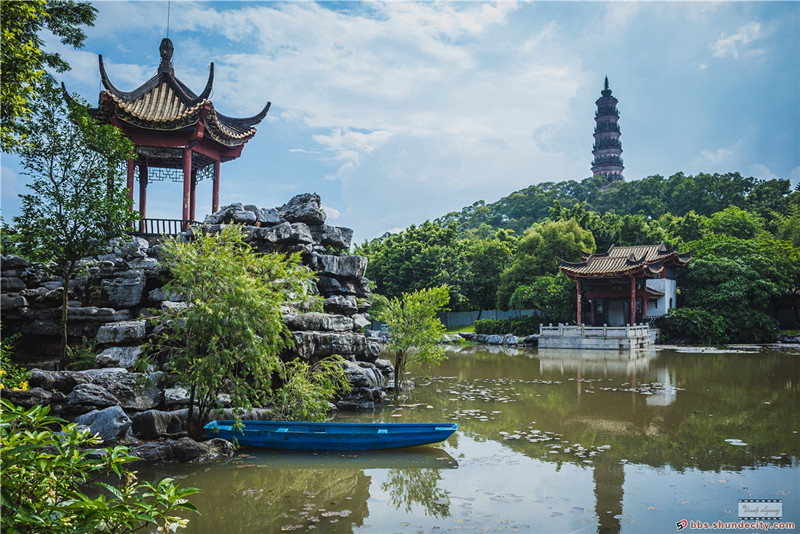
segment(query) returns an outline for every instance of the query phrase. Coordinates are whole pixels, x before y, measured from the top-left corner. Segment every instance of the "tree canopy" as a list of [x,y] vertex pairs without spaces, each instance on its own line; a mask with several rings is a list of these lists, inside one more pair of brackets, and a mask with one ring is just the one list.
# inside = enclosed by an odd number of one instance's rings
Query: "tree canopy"
[[30,129],[26,119],[31,113],[31,107],[43,88],[50,84],[51,80],[47,75],[46,68],[59,73],[70,69],[69,65],[58,53],[46,51],[42,32],[48,31],[64,44],[77,48],[82,47],[86,37],[82,26],[93,26],[97,10],[88,3],[71,0],[26,0],[22,1],[7,1],[0,3],[0,17],[2,21],[2,45],[0,49],[0,120],[2,127],[0,146],[4,152],[13,152],[19,149],[20,143]]

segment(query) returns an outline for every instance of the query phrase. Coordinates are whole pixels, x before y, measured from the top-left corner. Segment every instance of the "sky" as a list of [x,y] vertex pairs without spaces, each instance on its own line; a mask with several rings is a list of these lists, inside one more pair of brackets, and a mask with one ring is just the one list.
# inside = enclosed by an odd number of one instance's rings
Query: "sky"
[[[204,89],[210,62],[216,67],[212,99],[215,109],[228,116],[253,116],[269,101],[273,104],[239,159],[222,164],[220,202],[275,207],[302,193],[318,192],[331,225],[353,228],[355,244],[458,210],[479,200],[491,202],[530,185],[548,181],[581,180],[590,176],[595,108],[606,75],[618,104],[626,181],[673,173],[736,172],[762,179],[783,178],[800,183],[800,2],[451,2],[194,2],[176,1],[93,1],[99,13],[83,49],[73,51],[49,37],[45,48],[60,51],[73,69],[56,77],[95,106],[101,89],[97,54],[102,54],[110,80],[119,90],[132,91],[157,73],[160,40],[167,35],[174,43],[174,74],[198,94]],[[7,222],[18,213],[27,178],[17,157],[2,155],[2,215]],[[181,218],[181,184],[165,181],[148,186],[148,217]],[[197,186],[198,219],[211,211],[211,182],[207,179]]]

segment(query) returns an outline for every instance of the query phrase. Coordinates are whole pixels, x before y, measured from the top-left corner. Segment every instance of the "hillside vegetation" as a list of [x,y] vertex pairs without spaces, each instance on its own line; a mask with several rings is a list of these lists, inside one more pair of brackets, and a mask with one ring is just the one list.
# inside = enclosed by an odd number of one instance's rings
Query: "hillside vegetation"
[[[556,258],[578,262],[584,252],[605,251],[612,245],[666,244],[694,254],[694,260],[678,274],[683,320],[715,324],[712,332],[702,332],[703,341],[767,339],[777,331],[777,309],[793,310],[786,325],[800,323],[800,187],[793,189],[788,179],[761,180],[736,173],[687,175],[678,173],[667,178],[657,175],[633,181],[609,181],[596,176],[582,181],[548,182],[533,185],[488,204],[482,200],[455,212],[364,243],[355,251],[370,258],[367,274],[378,296],[393,298],[408,291],[447,285],[450,289],[450,309],[458,311],[497,308],[538,308],[555,321],[574,316],[574,283],[557,273]],[[737,309],[737,322],[753,326],[755,332],[741,333],[742,325],[731,325],[729,308]]]

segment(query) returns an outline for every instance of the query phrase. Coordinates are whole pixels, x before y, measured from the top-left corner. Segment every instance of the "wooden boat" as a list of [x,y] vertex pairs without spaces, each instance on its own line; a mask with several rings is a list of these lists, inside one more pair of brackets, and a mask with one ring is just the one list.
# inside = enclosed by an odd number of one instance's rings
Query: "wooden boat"
[[429,444],[444,441],[457,430],[458,425],[454,423],[339,423],[325,422],[321,423],[299,422],[242,420],[242,428],[236,429],[234,420],[215,420],[205,425],[204,429],[209,437],[217,437],[237,442],[241,445],[277,449],[311,451],[333,451],[386,449]]

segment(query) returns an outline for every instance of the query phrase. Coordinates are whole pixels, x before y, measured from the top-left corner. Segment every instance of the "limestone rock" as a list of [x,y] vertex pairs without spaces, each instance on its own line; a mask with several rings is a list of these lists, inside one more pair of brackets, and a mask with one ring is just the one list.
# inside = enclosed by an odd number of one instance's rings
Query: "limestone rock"
[[301,330],[306,331],[310,330],[327,331],[349,331],[353,329],[354,325],[353,319],[340,315],[327,314],[315,312],[308,313],[297,315],[286,318],[286,323],[290,330]]
[[293,197],[289,202],[277,209],[282,218],[290,222],[300,222],[312,225],[322,225],[326,219],[326,215],[320,206],[320,197],[316,193],[310,194],[306,193]]
[[360,256],[344,256],[322,255],[314,255],[310,266],[321,274],[333,276],[345,279],[358,279],[364,276],[367,266],[368,261],[366,257]]
[[98,343],[103,344],[122,344],[135,343],[144,340],[146,333],[146,322],[143,320],[135,320],[133,321],[125,321],[105,324],[99,328],[96,338]]
[[12,269],[26,268],[30,266],[30,263],[26,259],[19,256],[13,255],[3,255],[1,261],[3,270]]
[[104,387],[98,384],[90,383],[84,383],[76,386],[66,397],[66,410],[72,413],[85,413],[89,411],[119,405],[119,400]]
[[146,440],[157,439],[161,437],[181,437],[186,434],[187,429],[186,426],[188,409],[180,409],[182,410],[170,411],[148,410],[134,415],[132,419],[132,427],[136,436]]
[[158,407],[163,401],[163,391],[158,385],[163,379],[163,373],[133,373],[121,368],[109,368],[107,369],[94,369],[77,372],[92,377],[92,384],[101,386],[118,399],[118,403],[124,410],[135,411],[144,411]]
[[[2,389],[2,397],[10,401],[17,406],[27,409],[31,408],[36,405],[47,405],[55,407],[64,403],[65,397],[63,393],[57,391],[55,392],[38,387],[34,387],[24,391],[17,391],[10,389]],[[54,413],[59,410],[55,409]]]
[[142,302],[146,282],[146,278],[144,274],[140,269],[126,272],[124,277],[118,277],[110,279],[105,279],[101,282],[103,289],[104,298],[100,304],[118,309],[123,308],[129,308],[137,306]]
[[267,208],[262,208],[257,211],[257,220],[256,222],[258,226],[273,226],[279,224],[281,221],[281,219],[277,209],[275,208],[265,209]]
[[337,249],[348,250],[351,245],[353,233],[352,229],[341,227],[335,227],[324,224],[322,225],[308,225],[315,242],[320,244],[324,247],[332,247]]
[[140,346],[122,347],[113,346],[106,349],[96,356],[95,361],[96,366],[104,368],[123,368],[127,370],[134,370],[137,363],[141,358],[142,354],[142,349]]
[[197,442],[187,437],[176,440],[169,440],[145,443],[131,448],[129,453],[142,459],[143,463],[147,464],[155,462],[192,462],[197,463],[211,461],[221,457],[232,457],[237,451],[231,442],[218,438],[213,439],[203,442]]
[[325,298],[324,308],[326,312],[331,313],[347,315],[353,315],[359,311],[356,298],[355,296],[333,295]]
[[301,331],[297,332],[292,332],[295,343],[295,351],[302,358],[311,358],[328,356],[333,354],[348,355],[354,355],[363,353],[366,348],[366,340],[363,335],[350,332],[332,332]]
[[111,406],[101,410],[94,410],[78,417],[74,422],[90,427],[91,434],[98,434],[103,441],[102,445],[107,446],[111,446],[116,444],[125,437],[132,424],[132,420],[128,416],[119,406]]
[[18,292],[26,289],[26,285],[24,281],[17,277],[8,277],[4,276],[0,278],[0,289],[5,293]]
[[172,387],[164,390],[164,396],[165,404],[168,410],[173,410],[188,407],[190,400],[190,395],[188,389],[181,387]]
[[49,391],[58,391],[68,395],[77,385],[91,382],[91,377],[72,371],[51,371],[39,369],[32,369],[29,384],[32,387],[39,387]]

